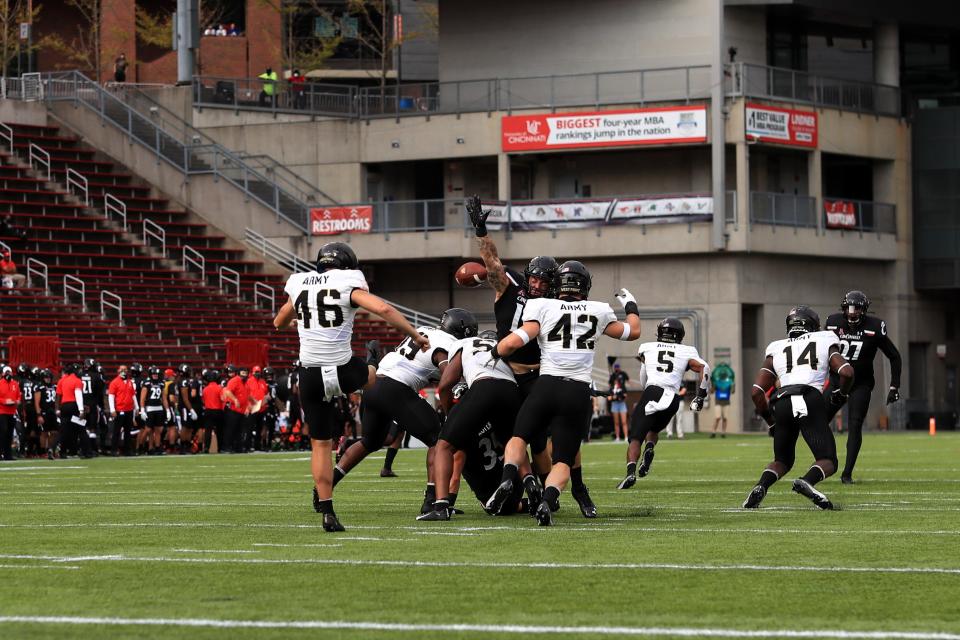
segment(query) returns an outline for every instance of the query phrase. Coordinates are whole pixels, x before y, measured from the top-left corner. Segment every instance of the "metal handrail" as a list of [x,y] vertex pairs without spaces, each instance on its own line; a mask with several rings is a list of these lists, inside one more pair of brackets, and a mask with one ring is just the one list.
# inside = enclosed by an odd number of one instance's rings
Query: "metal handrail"
[[104,211],[108,218],[111,211],[122,219],[122,226],[125,231],[128,230],[127,213],[127,207],[126,203],[109,193],[105,193],[104,198]]
[[143,224],[143,241],[144,245],[149,245],[148,237],[158,240],[161,245],[161,251],[162,255],[166,256],[165,230],[159,225],[148,219],[145,218],[142,220]]
[[258,304],[258,299],[262,298],[268,301],[271,314],[275,314],[275,292],[274,288],[262,282],[254,282],[254,304]]
[[51,161],[50,154],[34,143],[29,143],[29,163],[32,167],[35,162],[46,167],[47,172],[46,174],[48,182],[51,178]]
[[0,241],[0,249],[3,253],[8,254],[12,257],[13,253],[11,247],[2,241]]
[[101,317],[105,320],[107,319],[106,308],[114,309],[117,313],[119,326],[124,326],[123,317],[122,298],[118,295],[106,290],[100,290],[100,309]]
[[72,192],[70,187],[74,187],[83,194],[84,205],[89,207],[89,195],[88,182],[87,178],[73,169],[68,167],[66,170],[66,186],[68,190]]
[[238,271],[221,265],[218,271],[218,285],[221,293],[226,294],[227,292],[226,285],[233,285],[236,289],[236,294],[237,300],[241,300],[240,289],[240,275]]
[[29,280],[32,284],[35,280],[42,279],[44,284],[44,292],[49,295],[50,290],[49,286],[48,267],[45,263],[31,257],[26,260],[26,271],[28,282]]
[[13,131],[11,127],[5,123],[0,122],[0,140],[3,140],[7,142],[7,145],[12,154],[13,151]]
[[65,274],[63,278],[64,300],[66,304],[70,302],[69,294],[74,293],[79,295],[82,309],[85,310],[87,309],[85,293],[85,282],[76,277],[68,274]]
[[183,245],[182,265],[184,271],[188,270],[188,265],[192,265],[200,271],[201,278],[204,278],[206,273],[205,264],[205,257],[197,251],[188,245]]

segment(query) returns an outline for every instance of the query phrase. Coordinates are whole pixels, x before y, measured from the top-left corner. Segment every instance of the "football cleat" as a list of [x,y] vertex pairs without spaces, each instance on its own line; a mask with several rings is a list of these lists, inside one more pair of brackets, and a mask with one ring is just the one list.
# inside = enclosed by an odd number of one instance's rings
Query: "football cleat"
[[833,510],[833,505],[826,495],[815,489],[815,487],[801,478],[794,481],[792,488],[793,491],[810,499],[816,506],[822,510]]
[[323,529],[327,532],[340,532],[345,531],[345,529],[334,513],[328,513],[323,515]]
[[[529,505],[539,505],[543,498],[543,491],[539,483],[536,478],[529,476],[524,483]],[[530,509],[530,515],[534,517],[535,507]]]
[[396,473],[392,469],[382,468],[380,472],[380,478],[391,478],[398,477]]
[[597,509],[590,496],[587,487],[583,485],[582,489],[574,488],[571,490],[571,494],[575,501],[577,502],[584,517],[591,519],[597,517]]
[[426,514],[434,509],[434,505],[435,499],[425,496],[420,510],[420,514]]
[[751,509],[758,508],[766,493],[766,488],[759,484],[752,489],[743,503],[741,508]]
[[319,495],[317,490],[315,486],[312,491],[313,503],[313,507],[315,512],[320,513],[321,512]]
[[642,457],[642,461],[638,467],[637,471],[637,475],[640,479],[644,477],[649,473],[655,454],[655,450],[652,448],[646,448],[643,453]]
[[629,489],[634,486],[637,480],[637,476],[633,474],[629,474],[618,484],[617,489],[622,490]]
[[534,516],[537,521],[539,526],[552,526],[552,514],[550,506],[546,500],[541,501],[536,510]]
[[445,508],[443,509],[433,509],[426,513],[421,514],[415,518],[419,521],[450,521],[450,508]]
[[490,497],[485,505],[485,510],[489,513],[495,514],[500,512],[503,506],[512,494],[514,485],[512,479],[507,479],[502,482],[492,496]]
[[55,456],[54,451],[53,449],[48,449],[47,452],[47,459],[50,460],[55,460]]
[[849,485],[855,484],[855,481],[849,476],[842,476],[841,479],[842,484]]

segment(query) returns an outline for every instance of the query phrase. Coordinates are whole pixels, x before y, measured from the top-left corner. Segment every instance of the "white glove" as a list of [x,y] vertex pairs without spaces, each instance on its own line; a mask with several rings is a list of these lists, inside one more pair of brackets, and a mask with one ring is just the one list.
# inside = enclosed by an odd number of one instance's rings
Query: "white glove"
[[190,419],[191,421],[195,421],[198,419],[198,415],[196,411],[197,410],[191,409],[189,413]]
[[703,409],[705,397],[695,397],[692,401],[690,405],[690,410],[694,412],[699,412]]
[[616,297],[623,307],[626,307],[627,303],[632,302],[636,304],[636,299],[626,288],[622,288],[615,294],[615,298]]
[[140,414],[142,421],[146,422],[148,418],[148,415],[146,411],[145,410],[141,410]]
[[166,411],[166,421],[168,422],[172,422],[174,415],[174,414],[172,410],[168,408]]

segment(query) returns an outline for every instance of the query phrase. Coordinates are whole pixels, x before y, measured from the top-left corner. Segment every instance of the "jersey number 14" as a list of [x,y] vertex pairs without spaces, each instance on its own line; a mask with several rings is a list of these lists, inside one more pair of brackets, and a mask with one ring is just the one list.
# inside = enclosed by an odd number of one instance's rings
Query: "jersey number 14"
[[[807,365],[813,370],[817,370],[819,366],[816,350],[816,343],[810,341],[800,354],[796,361],[796,365]],[[783,351],[786,358],[786,373],[790,373],[794,369],[793,345],[787,345]]]

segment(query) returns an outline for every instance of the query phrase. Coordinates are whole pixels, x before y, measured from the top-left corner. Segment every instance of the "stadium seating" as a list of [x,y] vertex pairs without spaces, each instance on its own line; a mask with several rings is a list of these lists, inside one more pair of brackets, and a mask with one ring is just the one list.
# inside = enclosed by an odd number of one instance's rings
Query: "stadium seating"
[[[184,362],[196,366],[222,366],[225,355],[225,338],[264,338],[271,344],[270,359],[273,366],[285,366],[297,357],[297,332],[272,332],[271,312],[252,303],[254,282],[261,282],[273,288],[279,305],[285,276],[263,273],[263,263],[245,259],[243,250],[227,246],[226,238],[164,198],[154,196],[152,189],[114,162],[100,158],[96,150],[86,147],[78,138],[63,134],[58,127],[7,123],[14,131],[13,155],[0,152],[0,216],[9,214],[14,225],[27,231],[27,239],[0,237],[12,250],[20,272],[25,274],[28,257],[48,265],[50,294],[36,288],[0,296],[4,335],[60,335],[63,361],[95,356],[109,370],[117,364],[137,361],[165,366]],[[65,184],[68,168],[86,177],[91,208],[79,203],[77,198],[49,184],[41,173],[26,166],[31,142],[49,153],[52,183]],[[354,347],[359,350],[367,339],[378,338],[389,346],[399,341],[400,335],[380,321],[362,314],[357,317]],[[108,308],[109,320],[100,317],[100,291],[106,291],[122,297],[123,327]],[[79,278],[85,284],[86,311],[75,298],[66,302],[62,295],[65,274]],[[104,194],[109,194],[126,204],[128,230],[124,231],[118,217],[108,218],[103,211]],[[199,251],[206,261],[206,279],[195,271],[182,269],[183,246]],[[159,242],[142,235],[146,219],[160,226],[166,235],[166,260],[160,253]],[[220,291],[218,275],[220,266],[237,271],[241,291],[227,285],[228,291]]]

